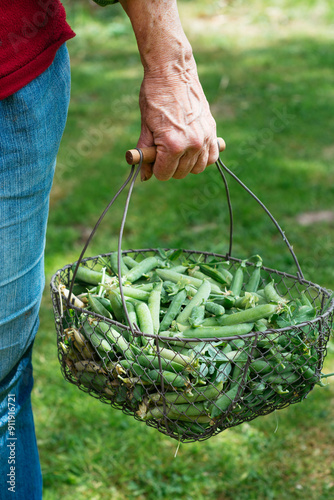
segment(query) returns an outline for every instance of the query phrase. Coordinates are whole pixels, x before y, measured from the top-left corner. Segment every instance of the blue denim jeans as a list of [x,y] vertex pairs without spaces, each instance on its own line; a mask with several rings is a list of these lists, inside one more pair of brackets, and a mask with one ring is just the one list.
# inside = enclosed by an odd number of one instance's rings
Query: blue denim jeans
[[33,343],[39,324],[38,315],[42,292],[44,287],[44,246],[49,204],[49,195],[53,179],[57,153],[66,122],[70,91],[70,72],[67,48],[64,44],[58,51],[52,65],[29,84],[13,95],[0,102],[0,302],[0,496],[2,500],[40,500],[42,496],[42,480],[31,405],[31,392],[33,384],[31,357]]

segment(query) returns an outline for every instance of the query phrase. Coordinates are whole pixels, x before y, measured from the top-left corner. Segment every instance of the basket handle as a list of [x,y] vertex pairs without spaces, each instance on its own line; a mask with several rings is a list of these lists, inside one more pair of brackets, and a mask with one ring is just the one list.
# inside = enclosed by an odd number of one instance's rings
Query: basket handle
[[216,163],[217,168],[223,180],[225,187],[229,212],[230,226],[230,233],[229,250],[226,256],[227,259],[232,256],[233,232],[233,213],[231,201],[227,181],[225,176],[223,170],[229,174],[260,206],[265,212],[276,227],[279,232],[291,255],[295,263],[297,270],[297,276],[300,281],[305,279],[298,260],[293,248],[281,227],[269,210],[264,204],[230,169],[229,170],[219,157]]
[[[150,147],[140,148],[142,155],[142,160],[138,149],[131,149],[127,151],[125,156],[126,160],[129,165],[134,165],[139,164],[141,160],[143,164],[144,163],[154,163],[156,158],[157,148],[154,146]],[[219,153],[225,150],[226,146],[225,139],[219,138],[217,139],[219,148]]]

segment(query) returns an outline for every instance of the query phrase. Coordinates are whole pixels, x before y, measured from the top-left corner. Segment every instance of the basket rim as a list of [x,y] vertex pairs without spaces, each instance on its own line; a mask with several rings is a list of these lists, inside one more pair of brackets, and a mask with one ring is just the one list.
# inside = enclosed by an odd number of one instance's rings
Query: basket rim
[[[333,297],[326,311],[312,320],[278,329],[269,329],[262,332],[259,331],[241,335],[237,335],[226,337],[197,338],[195,337],[191,338],[169,337],[158,335],[152,335],[142,332],[138,329],[134,329],[135,333],[146,338],[152,338],[167,341],[178,341],[186,343],[191,342],[209,342],[216,341],[233,340],[241,338],[246,338],[274,333],[279,333],[299,328],[316,323],[329,317],[334,311],[334,297]],[[293,279],[301,284],[310,286],[316,289],[328,298],[331,296],[331,291],[313,282],[285,272],[263,266],[260,266],[263,270]],[[102,316],[84,308],[80,308],[71,303],[71,308],[77,311],[86,313],[99,319],[102,319],[109,324],[118,326],[125,330],[130,330],[130,327],[111,319]],[[185,253],[201,254],[211,256],[223,258],[227,261],[244,262],[244,260],[234,257],[211,252],[185,249],[181,249]],[[52,275],[50,283],[51,292],[59,296],[59,290],[55,285],[55,281],[58,277],[61,271],[65,271],[73,266],[77,261],[66,265],[59,269]],[[145,249],[132,249],[122,250],[122,254],[130,253],[159,252],[158,248],[147,248]],[[106,257],[118,252],[114,251],[89,257],[82,260],[83,263],[91,260],[95,260],[100,257]],[[246,265],[255,266],[252,262],[246,261]],[[165,250],[178,250],[180,249],[162,248]]]

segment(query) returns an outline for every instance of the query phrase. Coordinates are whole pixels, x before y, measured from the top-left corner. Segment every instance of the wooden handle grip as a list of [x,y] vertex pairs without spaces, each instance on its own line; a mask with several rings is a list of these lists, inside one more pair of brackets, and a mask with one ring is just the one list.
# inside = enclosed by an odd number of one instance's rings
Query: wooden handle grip
[[[156,156],[156,147],[152,147],[142,148],[141,149],[143,156],[143,163],[154,163]],[[129,165],[137,165],[140,161],[140,152],[136,149],[131,149],[126,152],[126,160]],[[219,150],[221,152],[225,150],[226,146],[225,142],[222,138],[218,138]]]

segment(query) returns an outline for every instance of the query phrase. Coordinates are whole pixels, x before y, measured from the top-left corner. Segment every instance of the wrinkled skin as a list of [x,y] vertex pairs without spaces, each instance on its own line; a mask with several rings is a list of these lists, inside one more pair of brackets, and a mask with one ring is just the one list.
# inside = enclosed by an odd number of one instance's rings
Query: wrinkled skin
[[153,173],[158,180],[181,179],[190,173],[198,174],[204,170],[206,166],[215,162],[218,156],[216,125],[198,77],[197,70],[190,45],[182,29],[177,9],[176,0],[120,0],[132,23],[144,69],[144,75],[139,98],[141,114],[141,132],[137,147],[157,146],[157,155],[155,163],[143,165],[141,175],[143,180],[149,179]]

